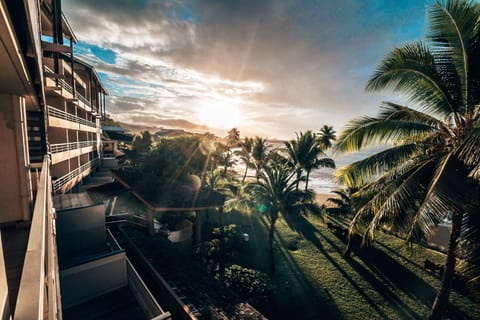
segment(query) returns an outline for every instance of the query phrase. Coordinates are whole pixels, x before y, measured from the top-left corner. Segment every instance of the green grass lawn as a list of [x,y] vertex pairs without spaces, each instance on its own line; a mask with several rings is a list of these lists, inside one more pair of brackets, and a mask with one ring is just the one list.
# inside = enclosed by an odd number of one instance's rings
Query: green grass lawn
[[[427,317],[440,284],[439,275],[422,270],[423,260],[427,258],[438,263],[444,262],[444,255],[435,251],[418,246],[411,248],[406,247],[401,239],[383,234],[378,235],[374,249],[369,254],[353,255],[348,260],[341,256],[346,244],[326,227],[323,222],[315,218],[301,219],[280,219],[277,223],[275,254],[276,271],[272,278],[274,290],[273,299],[269,305],[258,306],[260,310],[273,319],[380,319],[421,319]],[[269,263],[267,230],[264,218],[254,215],[249,216],[238,213],[232,213],[226,216],[226,223],[234,223],[242,226],[250,235],[250,239],[235,257],[233,262],[267,272]],[[478,306],[460,294],[452,292],[450,300],[449,317],[453,319],[480,319],[480,310]],[[286,249],[293,246],[299,250]]]

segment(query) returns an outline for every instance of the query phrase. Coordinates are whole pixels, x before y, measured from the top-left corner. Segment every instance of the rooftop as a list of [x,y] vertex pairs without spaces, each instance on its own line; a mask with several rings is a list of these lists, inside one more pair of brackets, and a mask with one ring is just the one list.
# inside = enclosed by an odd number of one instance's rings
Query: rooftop
[[135,297],[128,287],[124,287],[108,293],[91,300],[64,310],[63,313],[63,318],[66,320],[72,320],[117,319],[117,320],[124,319],[146,319],[146,317],[142,309]]

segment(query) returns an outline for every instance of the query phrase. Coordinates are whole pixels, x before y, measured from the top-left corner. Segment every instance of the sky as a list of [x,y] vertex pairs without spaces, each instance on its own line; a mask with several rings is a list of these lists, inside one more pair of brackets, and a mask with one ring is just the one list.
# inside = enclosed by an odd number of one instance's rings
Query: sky
[[221,136],[234,127],[238,128],[242,136],[261,136],[270,138],[291,139],[298,132],[309,130],[318,131],[323,124],[332,125],[338,133],[348,120],[359,116],[375,114],[382,100],[396,100],[392,93],[373,94],[364,92],[366,82],[386,53],[408,42],[421,39],[426,34],[425,9],[431,0],[154,0],[63,0],[62,8],[79,41],[75,48],[76,54],[95,66],[110,94],[107,99],[107,111],[115,119],[123,122],[169,128],[179,128],[197,132],[212,132]]

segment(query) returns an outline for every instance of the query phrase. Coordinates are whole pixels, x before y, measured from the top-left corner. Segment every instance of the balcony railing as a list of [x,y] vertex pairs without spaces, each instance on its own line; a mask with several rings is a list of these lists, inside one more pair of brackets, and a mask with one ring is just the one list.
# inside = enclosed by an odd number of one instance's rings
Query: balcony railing
[[[88,108],[92,109],[92,106],[89,100],[87,99],[81,94],[77,91],[75,91],[75,95],[72,86],[63,79],[58,79],[58,84],[64,89],[71,94],[75,96],[75,98],[76,98],[84,103]],[[54,73],[53,72],[49,67],[45,66],[45,71],[50,73]]]
[[32,219],[29,238],[22,273],[15,310],[15,319],[61,319],[61,308],[57,254],[55,240],[54,215],[51,193],[51,181],[48,157],[45,157],[43,162]]
[[1,235],[0,231],[0,319],[9,319],[10,315],[9,304],[9,297],[8,293],[9,293],[7,282],[6,269],[4,258],[2,242]]
[[97,145],[97,141],[81,141],[77,142],[65,143],[54,144],[50,144],[49,147],[50,152],[53,153],[65,152],[66,151],[84,148],[90,147],[94,147]]
[[63,176],[53,181],[53,189],[55,192],[60,190],[61,188],[74,179],[82,174],[87,170],[90,169],[94,169],[98,164],[98,159],[94,159],[94,160],[88,162],[70,172]]
[[93,122],[79,117],[60,110],[50,106],[48,106],[48,115],[54,117],[65,120],[88,126],[95,128],[96,128],[96,123]]

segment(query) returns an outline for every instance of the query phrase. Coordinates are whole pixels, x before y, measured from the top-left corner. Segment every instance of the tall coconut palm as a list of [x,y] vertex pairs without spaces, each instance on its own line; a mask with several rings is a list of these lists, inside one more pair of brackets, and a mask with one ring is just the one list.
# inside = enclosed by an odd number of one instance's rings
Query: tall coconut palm
[[323,126],[318,133],[317,137],[319,143],[322,147],[324,151],[332,147],[333,140],[334,142],[336,138],[335,132],[332,126],[324,125]]
[[[312,170],[320,167],[335,168],[334,160],[326,157],[327,156],[323,153],[321,145],[317,141],[316,136],[310,131],[303,133],[297,134],[296,140],[291,140],[285,143],[286,150],[292,164],[295,168],[297,178],[301,178],[302,170],[306,170],[305,191],[307,191],[308,187],[309,177]],[[320,158],[321,156],[325,156],[324,158]],[[298,190],[298,185],[296,187]]]
[[253,138],[245,137],[243,141],[240,143],[241,149],[234,152],[245,165],[245,169],[244,174],[242,180],[242,184],[244,183],[247,175],[248,169],[253,167],[252,159],[251,152],[252,154]]
[[224,168],[223,175],[226,176],[228,168],[233,167],[237,162],[238,161],[234,158],[234,154],[229,148],[219,155],[218,161],[219,165],[224,166]]
[[307,190],[307,192],[296,190],[297,179],[294,172],[287,168],[287,167],[275,162],[268,166],[264,166],[260,173],[259,180],[246,185],[244,191],[250,201],[249,204],[259,211],[267,216],[270,225],[269,230],[269,245],[271,262],[270,267],[272,273],[274,272],[273,247],[275,224],[278,219],[280,214],[284,215],[306,213],[321,214],[321,209],[313,200],[313,192]]
[[254,138],[252,148],[252,158],[254,159],[255,163],[256,172],[257,180],[259,179],[262,165],[266,162],[268,158],[269,150],[271,149],[271,145],[267,143],[266,138],[258,137],[258,136]]
[[236,128],[232,128],[232,129],[228,131],[228,134],[226,138],[227,140],[227,145],[230,147],[237,147],[240,142],[240,131]]
[[[440,319],[446,309],[454,273],[457,244],[461,237],[467,237],[469,233],[462,234],[462,221],[470,220],[478,205],[473,202],[479,196],[480,166],[480,94],[480,7],[467,0],[449,0],[442,3],[438,1],[428,7],[429,26],[428,43],[416,42],[395,49],[387,55],[367,84],[366,91],[378,91],[389,89],[402,94],[414,108],[385,102],[378,117],[365,117],[351,121],[341,135],[337,144],[337,151],[356,151],[373,144],[393,142],[393,146],[363,160],[342,168],[338,174],[342,181],[351,186],[367,184],[358,191],[370,199],[358,211],[351,223],[351,232],[356,232],[365,221],[364,240],[372,240],[375,228],[387,223],[404,232],[408,241],[425,236],[449,212],[452,216],[452,225],[442,283],[432,308],[430,319]],[[479,230],[479,224],[470,225],[471,230]]]

